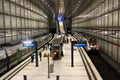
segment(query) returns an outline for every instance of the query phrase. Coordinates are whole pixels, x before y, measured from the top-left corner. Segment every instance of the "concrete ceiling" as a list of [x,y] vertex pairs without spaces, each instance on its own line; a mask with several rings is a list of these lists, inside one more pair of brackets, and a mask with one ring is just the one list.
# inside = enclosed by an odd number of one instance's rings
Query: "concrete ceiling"
[[[69,18],[73,17],[72,18],[76,16],[81,14],[85,9],[89,8],[89,6],[95,1],[93,0],[29,0],[36,5],[46,13],[49,18],[53,18],[53,19],[57,17],[59,15],[64,15],[62,16],[66,19]],[[60,13],[60,8],[62,8],[61,12]]]

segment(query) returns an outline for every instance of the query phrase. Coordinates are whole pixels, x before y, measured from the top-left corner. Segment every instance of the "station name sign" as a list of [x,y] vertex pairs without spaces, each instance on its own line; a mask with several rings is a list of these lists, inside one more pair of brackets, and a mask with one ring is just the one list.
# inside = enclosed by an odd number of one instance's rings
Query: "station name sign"
[[87,46],[86,43],[87,42],[81,41],[82,42],[76,41],[72,41],[72,45],[76,47],[80,47]]
[[32,41],[24,41],[23,43],[23,47],[35,47],[36,46],[36,42]]

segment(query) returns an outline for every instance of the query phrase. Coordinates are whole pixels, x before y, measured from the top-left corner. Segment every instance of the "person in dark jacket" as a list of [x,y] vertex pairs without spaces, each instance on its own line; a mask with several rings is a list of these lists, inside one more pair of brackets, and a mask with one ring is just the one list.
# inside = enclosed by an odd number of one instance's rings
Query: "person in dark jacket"
[[42,54],[43,53],[39,52],[40,61],[42,61]]
[[31,56],[31,62],[34,62],[34,53],[32,53]]

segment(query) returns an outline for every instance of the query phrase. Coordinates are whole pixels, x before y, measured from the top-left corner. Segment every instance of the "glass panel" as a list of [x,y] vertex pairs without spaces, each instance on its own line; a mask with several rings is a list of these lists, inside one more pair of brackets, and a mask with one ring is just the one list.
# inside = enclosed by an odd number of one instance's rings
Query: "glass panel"
[[20,18],[17,18],[17,28],[20,28],[21,27],[20,22]]
[[22,20],[22,28],[24,28],[25,27],[24,20],[23,18]]
[[21,17],[24,17],[25,15],[25,9],[21,7]]
[[11,0],[9,1],[16,2],[16,0],[15,0]]
[[113,0],[109,0],[109,11],[111,11],[113,7]]
[[12,17],[12,28],[16,28],[16,18],[14,17]]
[[16,5],[17,12],[17,16],[20,16],[20,7]]
[[109,16],[109,25],[107,26],[112,26],[112,13],[110,13]]
[[105,12],[108,12],[108,0],[106,0],[105,3]]
[[0,0],[0,12],[3,12],[3,6],[2,8],[3,4],[2,6],[2,0]]
[[15,15],[15,4],[12,4],[11,2],[11,14],[14,15]]
[[28,22],[27,24],[27,19],[25,19],[25,28],[27,28],[28,24],[27,26]]
[[118,0],[114,0],[114,9],[117,9],[118,7]]
[[4,27],[3,22],[3,15],[0,14],[0,28],[3,28]]
[[20,1],[18,0],[15,1],[17,2],[15,3],[20,4]]
[[104,7],[104,3],[102,3],[101,7],[102,5],[102,12],[101,12],[103,15],[105,8]]
[[8,1],[4,1],[4,7],[5,13],[10,14],[10,10],[9,3]]
[[21,0],[20,1],[20,5],[24,6],[23,5],[23,2],[25,1]]
[[26,12],[29,10],[25,9],[25,17],[27,18],[28,13]]
[[6,28],[10,28],[10,16],[5,16],[5,26]]
[[105,17],[105,25],[103,25],[107,27],[108,25],[108,14],[106,14]]
[[114,27],[118,26],[118,11],[115,11],[113,14],[113,25]]

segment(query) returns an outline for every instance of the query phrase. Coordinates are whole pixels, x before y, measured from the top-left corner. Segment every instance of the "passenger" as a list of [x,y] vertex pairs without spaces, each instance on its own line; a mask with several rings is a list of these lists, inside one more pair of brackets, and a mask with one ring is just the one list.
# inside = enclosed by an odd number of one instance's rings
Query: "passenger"
[[71,43],[71,39],[70,37],[70,41]]
[[56,60],[60,59],[59,58],[59,52],[56,52],[55,59]]
[[40,61],[42,61],[42,54],[43,53],[39,52]]
[[52,48],[50,46],[50,52],[52,52]]
[[49,47],[49,42],[48,44],[48,49]]
[[50,47],[52,47],[52,43],[50,43]]
[[67,44],[69,41],[67,37],[67,39]]
[[34,53],[32,53],[31,56],[31,62],[34,62]]
[[63,46],[63,43],[60,43],[61,46]]
[[61,56],[64,57],[63,51],[61,51]]
[[43,50],[45,50],[45,46],[43,44]]

